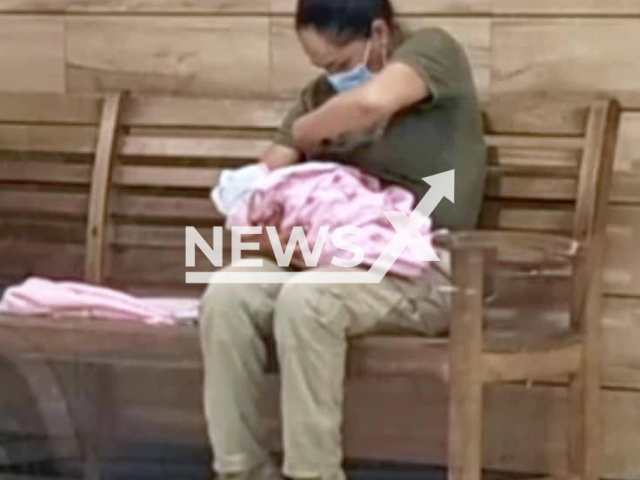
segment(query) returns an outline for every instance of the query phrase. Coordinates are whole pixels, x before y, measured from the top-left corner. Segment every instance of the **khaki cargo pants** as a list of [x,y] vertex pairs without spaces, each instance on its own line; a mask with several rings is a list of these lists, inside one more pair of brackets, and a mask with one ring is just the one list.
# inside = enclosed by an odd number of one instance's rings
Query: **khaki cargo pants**
[[[442,262],[436,263],[425,279],[419,282],[387,276],[380,284],[211,284],[203,299],[201,319],[201,339],[205,370],[204,403],[209,434],[215,458],[214,468],[224,478],[247,480],[268,480],[280,478],[279,472],[271,462],[265,443],[266,434],[260,408],[263,393],[267,355],[264,337],[275,337],[281,374],[281,395],[283,419],[284,476],[302,479],[344,480],[341,431],[347,338],[368,334],[399,333],[436,336],[446,332],[448,325],[448,293],[440,286],[447,285],[448,261],[441,255]],[[263,270],[280,271],[276,264],[265,260]],[[247,269],[238,263],[233,269]]]

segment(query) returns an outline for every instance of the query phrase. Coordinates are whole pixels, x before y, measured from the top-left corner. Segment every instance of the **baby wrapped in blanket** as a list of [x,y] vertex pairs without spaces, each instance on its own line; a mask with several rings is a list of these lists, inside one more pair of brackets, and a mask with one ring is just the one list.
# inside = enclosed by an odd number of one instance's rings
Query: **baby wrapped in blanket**
[[[306,162],[270,171],[262,164],[251,165],[237,170],[227,170],[222,173],[219,184],[212,192],[212,199],[218,209],[226,218],[226,227],[242,226],[275,227],[280,236],[289,237],[296,227],[302,227],[311,252],[315,250],[317,242],[324,240],[318,260],[317,266],[329,266],[334,258],[344,260],[353,259],[355,252],[343,243],[337,247],[332,238],[333,233],[342,227],[350,227],[349,232],[342,235],[342,240],[350,245],[355,245],[364,251],[364,258],[360,265],[366,267],[373,265],[391,241],[398,233],[386,217],[384,212],[402,212],[407,215],[411,214],[415,203],[414,195],[402,187],[386,184],[374,177],[350,166],[326,162]],[[429,264],[416,258],[410,248],[406,248],[390,269],[391,273],[407,277],[417,277],[423,275]],[[429,242],[430,237],[431,221],[426,219],[419,233]]]

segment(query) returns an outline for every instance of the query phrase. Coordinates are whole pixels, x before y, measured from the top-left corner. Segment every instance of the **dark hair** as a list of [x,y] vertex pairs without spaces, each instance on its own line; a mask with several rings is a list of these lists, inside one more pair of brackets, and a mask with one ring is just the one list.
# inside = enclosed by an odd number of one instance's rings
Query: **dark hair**
[[393,31],[396,27],[394,10],[390,0],[298,0],[296,15],[296,29],[300,30],[308,27],[312,27],[323,33],[329,33],[337,42],[346,43],[358,39],[370,38],[372,24],[375,20],[383,19]]

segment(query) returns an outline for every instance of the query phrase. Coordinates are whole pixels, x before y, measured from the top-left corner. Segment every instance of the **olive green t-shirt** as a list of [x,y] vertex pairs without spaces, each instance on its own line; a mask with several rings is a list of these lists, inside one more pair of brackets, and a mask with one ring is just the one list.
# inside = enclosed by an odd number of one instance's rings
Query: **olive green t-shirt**
[[[417,201],[424,196],[430,187],[421,178],[455,169],[455,205],[444,198],[433,213],[435,228],[464,229],[477,227],[484,187],[486,162],[486,148],[483,135],[482,116],[469,62],[461,45],[449,34],[437,27],[418,31],[404,41],[394,52],[392,59],[410,66],[424,79],[431,93],[428,98],[396,114],[382,130],[355,135],[325,149],[314,160],[334,161],[355,166],[388,182],[406,187],[414,193]],[[288,114],[274,139],[277,144],[292,146],[291,129],[295,119],[316,108],[336,94],[324,74],[311,82],[302,92],[301,97]]]

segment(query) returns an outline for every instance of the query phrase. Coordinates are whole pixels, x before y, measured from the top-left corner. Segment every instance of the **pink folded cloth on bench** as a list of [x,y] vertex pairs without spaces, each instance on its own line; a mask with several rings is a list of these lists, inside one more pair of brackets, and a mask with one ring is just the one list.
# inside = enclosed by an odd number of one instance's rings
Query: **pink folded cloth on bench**
[[137,298],[112,289],[76,282],[57,282],[36,277],[32,277],[20,284],[7,289],[0,300],[0,313],[23,316],[49,316],[59,318],[90,318],[119,321],[129,321],[150,324],[173,324],[189,319],[196,320],[199,301],[194,299]]
[[[246,195],[231,209],[227,204],[227,226],[275,226],[280,234],[289,235],[294,227],[303,227],[311,252],[322,227],[329,227],[329,232],[318,262],[318,266],[329,266],[334,257],[347,260],[353,258],[353,253],[335,247],[331,239],[332,233],[340,227],[347,226],[360,228],[360,235],[345,234],[343,239],[362,248],[365,254],[362,266],[372,266],[397,233],[383,212],[402,212],[409,216],[415,205],[415,199],[411,192],[402,187],[385,184],[378,179],[353,167],[327,162],[307,162],[294,166],[281,168],[265,174],[261,180],[252,179],[250,195]],[[390,272],[407,277],[419,277],[428,269],[429,263],[418,260],[410,249],[406,248],[392,267]],[[431,239],[431,221],[425,217],[420,233],[430,245]],[[225,180],[228,184],[246,181],[240,170],[236,179],[230,173]],[[238,190],[243,189],[241,185],[233,187]]]

